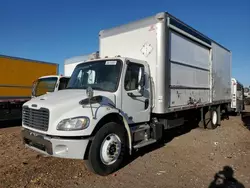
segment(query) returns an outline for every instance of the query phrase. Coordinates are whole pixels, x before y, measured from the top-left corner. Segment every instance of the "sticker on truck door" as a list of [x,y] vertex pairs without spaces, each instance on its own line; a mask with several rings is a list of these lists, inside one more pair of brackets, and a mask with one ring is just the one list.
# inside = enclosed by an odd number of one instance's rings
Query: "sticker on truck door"
[[106,60],[105,65],[116,65],[117,63],[117,61],[107,61]]

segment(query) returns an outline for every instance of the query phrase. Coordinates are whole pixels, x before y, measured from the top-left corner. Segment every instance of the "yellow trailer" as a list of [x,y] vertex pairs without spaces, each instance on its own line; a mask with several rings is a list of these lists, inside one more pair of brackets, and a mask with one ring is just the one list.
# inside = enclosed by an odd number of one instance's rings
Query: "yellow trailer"
[[58,74],[58,64],[40,61],[21,58],[8,56],[0,55],[0,120],[21,118],[22,104],[31,98],[32,88],[33,82],[38,78],[42,76],[50,75],[54,75]]

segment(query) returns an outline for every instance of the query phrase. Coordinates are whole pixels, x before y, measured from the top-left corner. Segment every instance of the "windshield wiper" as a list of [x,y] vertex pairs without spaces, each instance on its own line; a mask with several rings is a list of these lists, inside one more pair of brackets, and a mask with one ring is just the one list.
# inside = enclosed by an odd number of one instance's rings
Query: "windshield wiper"
[[98,90],[105,90],[103,88],[96,86],[94,86],[90,88]]
[[79,89],[81,88],[73,87],[67,87],[64,89]]
[[[64,88],[67,89],[85,89],[88,87],[66,87],[68,88]],[[101,90],[103,91],[104,89],[101,87],[95,86],[91,86],[92,89]]]

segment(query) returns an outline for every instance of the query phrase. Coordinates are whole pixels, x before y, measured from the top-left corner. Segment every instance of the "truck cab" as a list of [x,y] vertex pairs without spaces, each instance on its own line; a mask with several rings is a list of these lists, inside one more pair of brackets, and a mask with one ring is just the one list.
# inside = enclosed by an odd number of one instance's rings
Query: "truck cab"
[[[131,152],[132,146],[132,139],[139,144],[148,136],[147,142],[156,141],[150,139],[149,126],[144,123],[149,122],[150,118],[152,103],[150,74],[147,62],[130,58],[114,57],[87,61],[76,66],[66,88],[57,92],[53,92],[36,97],[23,105],[23,137],[26,145],[43,153],[52,155],[58,157],[79,159],[83,159],[87,160],[90,169],[94,168],[95,172],[101,175],[110,173],[120,165],[128,147]],[[132,133],[129,124],[135,125],[136,132]],[[53,81],[51,87],[56,85],[56,81]],[[51,76],[46,78],[52,80]]]
[[59,75],[50,75],[48,76],[43,76],[39,78],[33,83],[32,90],[32,94],[31,96],[32,98],[37,97],[43,95],[47,93],[54,92],[60,90],[65,89],[67,85],[70,78],[71,77]]

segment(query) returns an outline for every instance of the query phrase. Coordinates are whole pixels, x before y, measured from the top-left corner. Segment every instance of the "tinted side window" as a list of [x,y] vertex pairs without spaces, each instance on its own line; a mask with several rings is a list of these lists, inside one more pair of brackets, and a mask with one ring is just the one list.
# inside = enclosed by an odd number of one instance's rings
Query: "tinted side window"
[[130,63],[127,68],[126,74],[125,77],[125,81],[124,86],[126,91],[129,91],[138,89],[139,83],[142,76],[142,71],[144,67],[143,65],[134,63]]
[[65,89],[68,83],[69,79],[70,78],[60,78],[60,82],[58,90],[60,90]]

